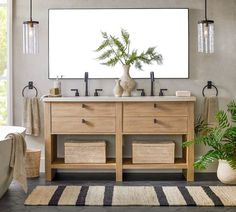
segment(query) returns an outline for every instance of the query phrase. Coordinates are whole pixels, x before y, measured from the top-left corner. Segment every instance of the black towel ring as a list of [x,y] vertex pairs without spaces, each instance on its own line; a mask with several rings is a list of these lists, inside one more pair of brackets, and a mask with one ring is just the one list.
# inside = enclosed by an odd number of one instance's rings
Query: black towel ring
[[24,93],[26,88],[31,89],[35,89],[36,94],[35,95],[36,98],[38,96],[38,92],[37,88],[33,85],[33,81],[29,81],[28,83],[29,84],[25,86],[22,90],[22,95],[24,98]]
[[208,89],[212,89],[212,87],[215,88],[216,92],[216,96],[218,96],[218,90],[216,86],[212,84],[212,81],[208,81],[206,86],[204,86],[204,88],[202,90],[202,94],[205,98],[205,96],[204,92],[206,88]]

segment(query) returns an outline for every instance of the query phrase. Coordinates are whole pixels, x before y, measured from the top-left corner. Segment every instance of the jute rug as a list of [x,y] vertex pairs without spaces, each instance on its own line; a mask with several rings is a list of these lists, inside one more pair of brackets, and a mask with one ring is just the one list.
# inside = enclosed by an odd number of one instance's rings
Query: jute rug
[[37,186],[28,197],[25,202],[25,205],[36,205],[55,206],[59,205],[85,206],[236,206],[236,186],[183,186],[179,187],[175,186],[156,186],[158,187],[150,186]]

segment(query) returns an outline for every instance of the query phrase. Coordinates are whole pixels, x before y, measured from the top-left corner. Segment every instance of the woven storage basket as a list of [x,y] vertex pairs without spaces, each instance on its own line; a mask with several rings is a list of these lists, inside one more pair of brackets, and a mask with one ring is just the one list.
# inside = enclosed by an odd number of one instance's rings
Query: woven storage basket
[[132,162],[135,163],[174,163],[175,157],[175,143],[172,141],[159,141],[155,142],[141,141],[134,141],[132,144]]
[[64,144],[65,148],[65,163],[106,163],[106,142],[104,141],[69,141]]
[[26,152],[26,172],[27,178],[30,178],[39,177],[40,163],[41,150],[37,149],[28,149]]

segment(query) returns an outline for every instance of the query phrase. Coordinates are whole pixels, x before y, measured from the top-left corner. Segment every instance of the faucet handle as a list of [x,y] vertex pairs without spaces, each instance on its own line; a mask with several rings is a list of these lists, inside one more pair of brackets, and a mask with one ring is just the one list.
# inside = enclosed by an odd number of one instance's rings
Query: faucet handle
[[164,95],[163,91],[167,91],[169,89],[160,89],[159,96],[164,96]]
[[153,83],[155,81],[154,72],[150,72],[150,78]]
[[137,91],[141,91],[141,96],[145,96],[145,93],[144,89],[137,89]]
[[79,96],[79,93],[78,89],[71,89],[71,91],[75,91],[75,96]]
[[98,91],[103,91],[103,89],[95,89],[94,96],[99,96]]

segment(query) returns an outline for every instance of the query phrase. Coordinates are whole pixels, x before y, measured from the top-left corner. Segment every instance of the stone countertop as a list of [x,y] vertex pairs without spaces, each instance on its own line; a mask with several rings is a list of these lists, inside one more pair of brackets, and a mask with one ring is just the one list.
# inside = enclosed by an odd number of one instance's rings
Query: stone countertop
[[166,96],[157,96],[133,97],[123,97],[105,96],[101,96],[93,97],[95,96],[91,96],[87,97],[47,97],[43,98],[43,102],[150,102],[157,101],[161,102],[161,101],[165,102],[170,102],[177,101],[175,102],[181,101],[192,102],[196,101],[196,97],[194,96],[186,97]]

